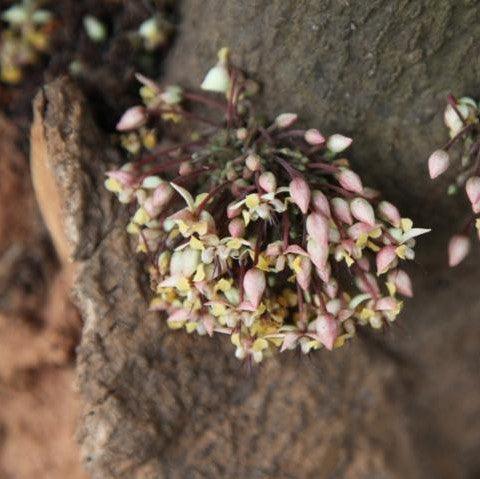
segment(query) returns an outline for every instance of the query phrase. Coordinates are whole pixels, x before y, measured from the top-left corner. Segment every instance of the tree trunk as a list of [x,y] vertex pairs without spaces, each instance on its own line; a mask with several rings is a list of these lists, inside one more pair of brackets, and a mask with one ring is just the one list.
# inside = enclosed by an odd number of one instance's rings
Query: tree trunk
[[[124,231],[125,218],[115,213],[101,184],[107,156],[80,93],[65,80],[50,84],[36,100],[35,122],[46,125],[43,135],[54,173],[66,161],[77,166],[61,170],[78,172],[84,194],[92,193],[94,201],[83,201],[81,208],[65,207],[66,225],[79,225],[70,245],[84,260],[75,295],[85,321],[78,363],[79,386],[85,402],[85,414],[79,435],[85,463],[95,478],[426,478],[474,478],[480,473],[480,387],[478,357],[480,305],[474,279],[480,262],[473,260],[454,271],[444,271],[440,245],[422,249],[419,260],[431,274],[422,276],[422,267],[416,268],[416,299],[409,302],[399,323],[385,335],[363,335],[335,353],[321,352],[305,357],[290,352],[274,358],[249,371],[234,358],[228,340],[193,337],[166,329],[164,319],[147,312],[148,287]],[[228,45],[236,61],[263,84],[262,102],[270,115],[292,110],[327,134],[338,131],[355,137],[352,161],[386,197],[398,202],[422,226],[446,225],[456,214],[457,204],[445,212],[442,196],[427,180],[425,162],[428,152],[447,138],[440,117],[446,93],[478,95],[480,24],[480,8],[476,1],[436,0],[410,1],[258,1],[183,0],[181,28],[165,74],[170,80],[196,86],[214,60],[217,48]],[[83,135],[57,135],[63,124]]]

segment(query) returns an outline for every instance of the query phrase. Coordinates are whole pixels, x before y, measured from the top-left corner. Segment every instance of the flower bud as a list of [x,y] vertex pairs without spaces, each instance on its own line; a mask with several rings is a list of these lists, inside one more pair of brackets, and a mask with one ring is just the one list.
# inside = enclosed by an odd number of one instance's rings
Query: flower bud
[[304,291],[308,291],[311,281],[312,264],[309,258],[302,256],[300,262],[300,270],[296,274],[296,279],[299,285]]
[[311,260],[318,270],[323,270],[325,267],[328,259],[329,251],[328,244],[321,243],[312,238],[310,238],[307,243],[307,250]]
[[468,254],[470,250],[470,240],[467,236],[463,235],[455,235],[449,240],[448,251],[448,258],[449,266],[452,267],[456,266],[462,262]]
[[145,178],[142,182],[142,187],[146,189],[154,189],[158,187],[159,185],[163,183],[163,181],[160,177],[153,175]]
[[307,216],[306,225],[307,232],[309,236],[322,245],[328,245],[329,229],[329,225],[328,221],[325,217],[318,213],[313,213]]
[[208,91],[223,93],[227,93],[230,87],[230,78],[227,65],[227,60],[228,50],[224,48],[220,50],[219,55],[219,62],[212,68],[208,72],[203,81],[201,85],[201,89]]
[[370,270],[370,263],[369,259],[365,256],[363,256],[357,260],[357,264],[360,268],[362,270],[366,272],[369,272]]
[[102,42],[106,39],[107,35],[107,30],[104,24],[92,15],[86,15],[83,19],[83,25],[88,36],[92,41],[98,43]]
[[164,43],[166,39],[165,35],[162,31],[157,17],[155,16],[150,18],[149,18],[142,23],[138,29],[139,35],[144,39],[146,48],[149,50],[153,50],[157,47]]
[[255,310],[258,307],[261,301],[264,292],[266,288],[266,281],[264,273],[260,270],[254,267],[246,272],[243,282],[243,286],[246,300],[252,305]]
[[117,131],[127,131],[136,129],[142,126],[146,123],[147,119],[147,115],[145,107],[141,106],[135,106],[128,109],[122,116],[116,126]]
[[236,131],[236,138],[241,141],[243,141],[247,138],[248,134],[248,132],[246,128],[242,127],[243,128],[238,128]]
[[429,174],[432,180],[444,173],[448,169],[450,161],[449,155],[446,151],[442,150],[435,150],[430,156],[428,160],[428,164]]
[[275,191],[277,187],[277,183],[275,175],[272,172],[268,171],[263,173],[259,176],[259,183],[260,187],[268,193],[271,193]]
[[156,206],[164,206],[173,197],[174,191],[170,184],[165,182],[159,185],[155,190],[153,194],[153,199]]
[[339,153],[343,151],[348,148],[351,144],[353,140],[351,138],[344,136],[340,134],[334,134],[328,138],[327,143],[327,147],[331,152],[335,153]]
[[274,122],[277,128],[283,129],[288,128],[294,124],[297,120],[298,117],[297,114],[291,113],[282,113],[276,117],[275,122]]
[[249,170],[253,172],[260,170],[261,166],[261,160],[259,156],[257,154],[251,153],[246,157],[245,162],[246,165]]
[[340,184],[345,190],[356,193],[361,194],[363,190],[363,185],[359,176],[351,170],[345,169],[336,175],[337,180]]
[[193,248],[187,247],[182,251],[181,262],[181,273],[186,277],[192,276],[195,272],[201,260],[201,251]]
[[190,174],[193,170],[193,166],[191,162],[189,161],[184,161],[180,164],[179,169],[179,174],[180,176],[184,176]]
[[480,177],[476,176],[471,176],[467,181],[465,186],[467,195],[471,203],[473,211],[476,214],[480,213]]
[[324,215],[325,217],[330,218],[331,214],[330,207],[327,197],[319,190],[314,190],[312,193],[312,200],[313,208],[318,212]]
[[456,103],[457,112],[449,103],[447,106],[444,113],[444,119],[445,125],[449,128],[451,137],[455,136],[463,127],[464,125],[462,120],[457,113],[458,110],[463,119],[467,118],[469,114],[469,109],[467,105]]
[[335,342],[339,334],[339,327],[338,322],[333,316],[329,314],[325,314],[318,317],[315,321],[315,329],[320,341],[328,350],[332,350]]
[[307,213],[310,201],[311,196],[311,192],[309,187],[305,180],[301,176],[296,176],[290,183],[289,187],[290,189],[290,195],[293,201],[300,209],[303,214]]
[[325,139],[321,133],[316,129],[310,129],[305,132],[304,137],[305,141],[309,144],[315,146],[319,146],[324,144],[325,143]]
[[321,268],[316,267],[316,271],[319,278],[324,282],[328,282],[331,278],[332,270],[331,271],[331,266],[329,262],[326,262],[324,266]]
[[242,218],[236,217],[238,218],[235,218],[229,223],[228,228],[230,235],[237,238],[243,237],[243,236],[245,232],[245,224]]
[[398,292],[404,296],[409,297],[413,297],[413,291],[412,284],[411,280],[409,276],[404,270],[397,269],[388,273],[388,281],[392,283],[395,287]]
[[335,298],[338,292],[338,281],[332,278],[323,286],[328,297],[331,299]]
[[389,270],[394,263],[396,263],[397,258],[395,248],[394,246],[386,246],[378,252],[376,256],[376,260],[377,274],[379,275],[384,273]]
[[373,208],[369,202],[363,198],[356,198],[350,203],[350,208],[353,215],[356,219],[367,224],[371,226],[375,226],[375,217]]
[[28,21],[29,14],[27,8],[29,8],[25,5],[15,4],[17,5],[13,5],[3,12],[2,13],[0,18],[4,21],[9,23],[12,25],[21,25]]
[[242,210],[241,207],[239,207],[235,206],[235,203],[232,203],[227,206],[227,217],[230,219],[234,218],[240,215]]
[[331,200],[331,205],[333,212],[334,216],[339,220],[347,224],[352,225],[353,221],[350,210],[350,206],[344,199],[339,197],[336,197]]
[[378,206],[378,212],[381,218],[387,221],[396,227],[400,227],[401,216],[398,210],[392,203],[385,201],[381,201]]

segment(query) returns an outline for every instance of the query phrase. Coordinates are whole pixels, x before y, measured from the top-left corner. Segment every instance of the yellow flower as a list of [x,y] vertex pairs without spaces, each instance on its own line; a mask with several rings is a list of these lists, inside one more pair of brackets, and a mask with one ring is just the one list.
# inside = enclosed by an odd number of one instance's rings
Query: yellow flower
[[245,203],[248,208],[251,209],[255,209],[260,203],[260,198],[258,194],[254,193],[253,194],[249,194],[245,199]]

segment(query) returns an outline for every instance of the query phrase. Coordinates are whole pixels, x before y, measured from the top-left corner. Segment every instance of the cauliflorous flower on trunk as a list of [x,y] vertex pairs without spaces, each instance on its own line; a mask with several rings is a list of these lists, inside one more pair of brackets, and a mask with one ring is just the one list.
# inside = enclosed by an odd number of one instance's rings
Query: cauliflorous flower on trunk
[[[132,150],[128,142],[123,142],[132,159],[120,169],[108,172],[106,187],[124,203],[132,203],[132,216],[127,229],[137,243],[137,250],[147,256],[152,293],[151,310],[165,313],[167,324],[172,328],[202,335],[225,334],[230,336],[237,358],[259,362],[274,352],[299,348],[304,354],[323,347],[329,350],[339,347],[355,335],[357,327],[385,328],[395,320],[403,305],[398,296],[413,296],[411,280],[406,272],[398,267],[401,262],[413,259],[416,237],[428,231],[413,227],[411,220],[402,217],[394,204],[379,200],[377,192],[363,186],[362,180],[351,168],[347,159],[335,157],[350,145],[351,139],[342,135],[325,136],[317,129],[292,128],[298,119],[295,113],[281,113],[270,124],[254,114],[252,91],[259,89],[229,62],[226,50],[222,50],[217,64],[207,74],[202,89],[222,93],[215,95],[160,85],[140,75],[144,105],[133,107],[121,118],[117,128],[139,138],[160,122],[182,122],[181,133],[186,137],[185,142]],[[476,202],[476,188],[473,184],[472,195]],[[165,93],[177,91],[175,98]]]
[[450,140],[440,149],[433,151],[428,160],[428,166],[430,177],[435,179],[451,167],[455,170],[453,182],[447,187],[447,194],[453,195],[464,189],[471,207],[472,213],[466,217],[459,232],[451,237],[448,247],[448,262],[451,267],[457,266],[467,257],[471,249],[469,236],[473,233],[480,238],[480,107],[473,99],[466,97],[457,99],[451,95],[448,98],[448,103],[444,113],[444,120],[449,132]]

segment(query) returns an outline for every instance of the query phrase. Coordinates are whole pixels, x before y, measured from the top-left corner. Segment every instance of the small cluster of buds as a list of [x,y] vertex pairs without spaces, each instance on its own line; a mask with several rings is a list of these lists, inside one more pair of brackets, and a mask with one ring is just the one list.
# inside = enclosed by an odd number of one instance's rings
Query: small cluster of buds
[[49,41],[53,26],[53,16],[49,11],[39,8],[39,0],[23,0],[23,2],[12,6],[3,12],[0,18],[9,26],[1,33],[0,42],[0,80],[6,83],[13,84],[19,83],[23,78],[25,67],[33,65],[37,62],[40,56],[48,51]]
[[[324,347],[329,350],[341,346],[354,335],[357,327],[367,325],[379,329],[392,323],[404,304],[397,295],[412,297],[412,281],[398,263],[414,258],[415,238],[430,230],[414,228],[410,219],[402,218],[395,205],[379,199],[379,193],[365,186],[341,154],[351,145],[352,139],[339,134],[326,137],[318,130],[296,128],[297,114],[281,113],[270,125],[254,115],[253,95],[259,87],[229,62],[227,49],[219,52],[219,62],[206,74],[201,90],[217,93],[217,97],[172,86],[163,88],[151,80],[139,75],[144,103],[128,110],[119,121],[117,129],[142,139],[159,119],[185,122],[186,126],[200,126],[185,143],[152,147],[146,153],[139,141],[137,149],[128,148],[133,159],[120,169],[108,173],[105,187],[117,195],[121,202],[136,205],[126,230],[136,239],[138,251],[147,255],[153,296],[150,308],[167,314],[167,325],[203,335],[229,334],[237,358],[258,362],[275,351],[299,348],[304,353]],[[221,115],[220,121],[211,121],[213,111]],[[205,115],[197,114],[200,107],[205,108]]]
[[480,114],[479,106],[472,98],[464,97],[458,100],[450,95],[444,115],[444,121],[449,131],[450,139],[444,147],[433,152],[428,159],[428,167],[430,176],[433,180],[444,173],[449,167],[452,161],[452,156],[456,157],[455,166],[457,170],[455,180],[448,188],[447,193],[452,196],[464,188],[472,209],[472,214],[466,219],[465,224],[460,232],[451,237],[448,247],[448,260],[451,267],[455,266],[462,262],[470,251],[471,246],[470,237],[471,232],[475,227],[477,235],[480,239]]

